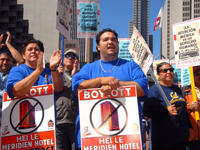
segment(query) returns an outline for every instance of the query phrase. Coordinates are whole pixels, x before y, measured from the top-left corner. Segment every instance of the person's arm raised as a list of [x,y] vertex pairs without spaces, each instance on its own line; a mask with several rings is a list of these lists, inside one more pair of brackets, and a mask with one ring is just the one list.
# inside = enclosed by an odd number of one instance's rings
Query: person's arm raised
[[22,56],[11,44],[11,35],[8,31],[7,33],[8,37],[7,38],[5,44],[6,42],[6,45],[11,53],[13,57],[16,61],[18,64],[23,64],[24,62],[24,60]]
[[1,34],[0,39],[0,49],[4,46],[3,42],[1,45],[1,43],[3,39],[3,34]]
[[73,68],[71,74],[72,77],[76,72],[77,74],[78,68],[79,60],[75,60],[74,65],[73,63]]
[[42,72],[43,72],[44,68],[43,67],[43,52],[40,52],[39,56],[38,54],[37,66],[35,70],[28,76],[14,85],[11,91],[12,94],[18,97],[21,96],[25,95],[31,88],[37,80]]
[[61,62],[61,51],[60,50],[54,51],[50,59],[50,67],[53,83],[55,93],[56,91],[57,93],[62,91],[63,89],[63,80],[60,73],[56,70],[56,65],[59,64],[60,60]]

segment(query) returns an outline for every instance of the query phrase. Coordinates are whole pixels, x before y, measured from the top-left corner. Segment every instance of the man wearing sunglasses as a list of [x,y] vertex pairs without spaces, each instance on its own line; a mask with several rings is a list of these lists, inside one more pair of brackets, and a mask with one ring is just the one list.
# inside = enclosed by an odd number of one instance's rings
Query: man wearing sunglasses
[[73,49],[68,49],[64,54],[64,58],[63,62],[64,66],[61,65],[61,62],[58,68],[58,70],[63,76],[64,86],[63,90],[60,94],[56,101],[57,119],[56,117],[57,122],[56,127],[56,140],[57,150],[74,150],[75,148],[75,123],[77,108],[78,102],[73,101],[72,98],[72,93],[71,80],[73,75],[77,72],[78,68],[79,61],[78,58],[78,53]]
[[193,139],[191,142],[188,142],[188,146],[190,149],[191,150],[198,150],[200,147],[200,126],[199,121],[196,120],[195,114],[195,110],[198,110],[199,114],[200,112],[200,66],[197,66],[193,67],[194,76],[195,88],[195,89],[197,100],[198,101],[193,101],[192,94],[191,85],[184,86],[182,89],[183,94],[187,103],[187,112],[188,110],[190,120],[193,127],[194,134],[194,138]]

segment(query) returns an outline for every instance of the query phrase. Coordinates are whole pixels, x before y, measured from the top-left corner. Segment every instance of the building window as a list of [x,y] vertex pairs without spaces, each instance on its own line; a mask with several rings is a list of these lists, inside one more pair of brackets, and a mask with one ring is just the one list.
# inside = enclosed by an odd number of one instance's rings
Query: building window
[[10,8],[10,10],[16,10],[16,6],[15,5],[11,5]]

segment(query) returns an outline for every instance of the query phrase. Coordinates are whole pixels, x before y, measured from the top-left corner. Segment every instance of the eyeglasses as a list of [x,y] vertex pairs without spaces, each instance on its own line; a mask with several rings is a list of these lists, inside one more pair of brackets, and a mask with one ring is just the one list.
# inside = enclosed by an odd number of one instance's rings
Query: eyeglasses
[[195,74],[194,72],[194,76],[200,76],[200,73],[196,72]]
[[166,69],[161,69],[160,72],[163,73],[167,73],[168,71],[173,72],[174,70],[174,68],[168,68]]
[[70,54],[72,55],[68,54],[64,56],[67,58],[69,58],[70,57],[74,59],[77,59],[77,57],[78,56],[74,55]]

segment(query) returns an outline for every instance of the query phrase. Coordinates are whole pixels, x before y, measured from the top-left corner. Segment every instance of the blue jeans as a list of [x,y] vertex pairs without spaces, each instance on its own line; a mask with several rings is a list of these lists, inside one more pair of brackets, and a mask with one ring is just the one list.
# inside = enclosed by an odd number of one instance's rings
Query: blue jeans
[[64,124],[60,124],[56,125],[56,150],[75,150],[75,124],[69,123],[70,124],[65,123]]

